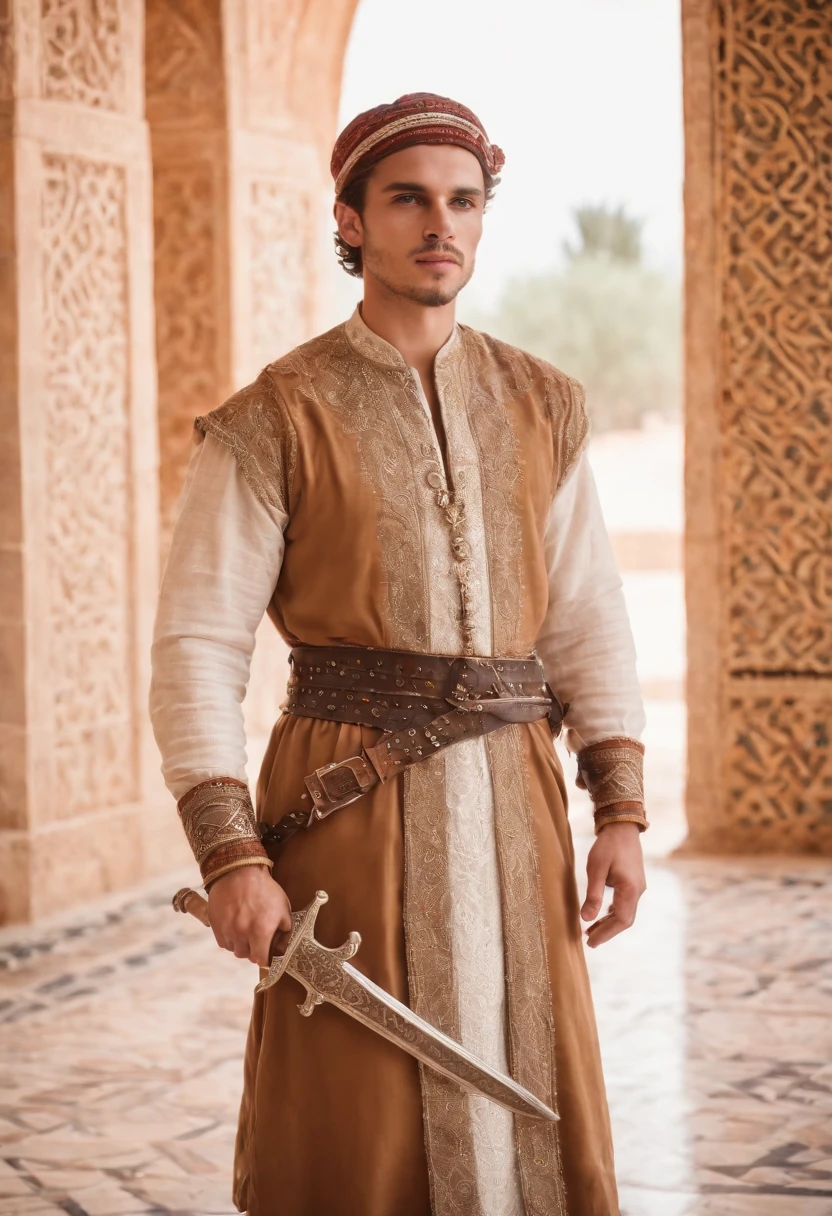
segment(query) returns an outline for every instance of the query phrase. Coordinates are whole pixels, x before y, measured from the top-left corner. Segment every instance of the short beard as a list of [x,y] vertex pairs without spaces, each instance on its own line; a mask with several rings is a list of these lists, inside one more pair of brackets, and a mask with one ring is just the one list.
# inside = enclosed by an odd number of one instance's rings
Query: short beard
[[370,274],[392,293],[402,298],[426,307],[441,307],[452,302],[471,279],[474,267],[473,262],[466,274],[463,263],[463,279],[452,288],[432,287],[423,287],[397,282],[390,278],[386,268],[384,252],[374,247],[367,234],[365,234],[365,243],[362,250],[364,275]]

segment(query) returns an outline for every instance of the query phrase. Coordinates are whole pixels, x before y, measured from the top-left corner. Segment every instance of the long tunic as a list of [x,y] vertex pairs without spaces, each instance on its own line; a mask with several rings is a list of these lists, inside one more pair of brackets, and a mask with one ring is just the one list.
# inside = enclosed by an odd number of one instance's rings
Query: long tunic
[[[192,465],[160,599],[151,707],[169,786],[178,797],[207,776],[244,776],[245,757],[241,707],[256,627],[266,607],[286,641],[522,657],[536,647],[558,696],[571,702],[568,740],[573,748],[611,735],[639,735],[643,724],[626,613],[583,449],[587,429],[580,386],[541,361],[461,326],[436,358],[435,376],[447,443],[447,475],[418,376],[355,315],[350,321],[283,358],[198,426],[206,438]],[[286,844],[274,872],[296,907],[324,887],[332,898],[319,917],[319,939],[334,946],[356,927],[364,940],[355,964],[399,998],[560,1110],[557,1126],[521,1119],[435,1075],[329,1007],[301,1020],[293,1007],[300,990],[288,980],[256,1000],[248,1044],[236,1166],[235,1200],[253,1216],[428,1216],[613,1216],[617,1211],[608,1121],[583,955],[563,780],[545,722],[454,745]],[[353,756],[379,736],[365,727],[283,716],[275,727],[257,787],[258,817],[271,823],[302,804],[303,777],[327,761]]]

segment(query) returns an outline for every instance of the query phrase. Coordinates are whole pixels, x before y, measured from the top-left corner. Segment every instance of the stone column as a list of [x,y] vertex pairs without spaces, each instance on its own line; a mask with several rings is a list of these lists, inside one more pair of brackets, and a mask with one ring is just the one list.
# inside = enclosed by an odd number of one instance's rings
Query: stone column
[[[194,417],[217,406],[232,391],[252,381],[262,367],[321,330],[325,277],[323,258],[333,257],[327,212],[333,199],[328,164],[335,128],[344,50],[357,0],[234,0],[222,6],[215,0],[147,0],[147,109],[152,135],[154,181],[156,332],[159,378],[162,544],[165,549],[188,459]],[[261,629],[245,708],[249,734],[262,735],[273,723],[286,681],[285,650],[268,620]]]
[[829,289],[832,114],[832,25],[826,0],[683,0],[685,80],[687,275],[687,594],[689,641],[689,849],[710,852],[832,852],[832,444],[832,296]]
[[0,921],[26,920],[131,883],[185,858],[177,822],[162,794],[146,711],[150,635],[157,577],[157,451],[152,303],[152,229],[150,159],[143,109],[143,9],[138,0],[16,0],[0,30],[0,316],[0,483]]

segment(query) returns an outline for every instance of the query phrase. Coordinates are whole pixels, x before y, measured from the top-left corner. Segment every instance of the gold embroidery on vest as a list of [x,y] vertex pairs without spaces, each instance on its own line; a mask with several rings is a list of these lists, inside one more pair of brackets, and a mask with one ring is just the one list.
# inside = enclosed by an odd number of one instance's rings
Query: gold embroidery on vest
[[580,382],[551,368],[545,384],[545,399],[552,426],[556,456],[554,489],[555,493],[563,483],[576,463],[589,438],[589,424],[585,409],[585,390]]
[[230,448],[249,486],[259,501],[272,511],[289,514],[292,483],[297,461],[297,438],[286,409],[268,372],[264,370],[253,383],[234,394],[219,408],[195,420],[195,426],[205,434],[209,434]]
[[339,326],[281,359],[269,368],[279,381],[283,377],[297,378],[299,390],[337,418],[345,434],[355,437],[362,475],[375,494],[378,508],[378,544],[387,587],[388,645],[415,651],[429,649],[427,599],[420,538],[426,509],[433,508],[433,497],[427,485],[422,447],[429,445],[429,425],[419,402],[407,393],[407,371],[378,365],[358,352],[344,334],[345,326]]

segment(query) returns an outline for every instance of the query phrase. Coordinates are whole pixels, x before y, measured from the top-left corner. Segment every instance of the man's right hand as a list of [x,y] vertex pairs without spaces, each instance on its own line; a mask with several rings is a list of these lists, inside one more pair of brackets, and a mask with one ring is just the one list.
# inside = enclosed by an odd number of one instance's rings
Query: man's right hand
[[272,878],[269,868],[264,865],[249,865],[230,871],[211,884],[208,896],[210,921],[217,943],[240,958],[247,958],[262,968],[270,965],[270,949],[275,933],[280,930],[288,934],[292,927],[291,906],[286,893]]

